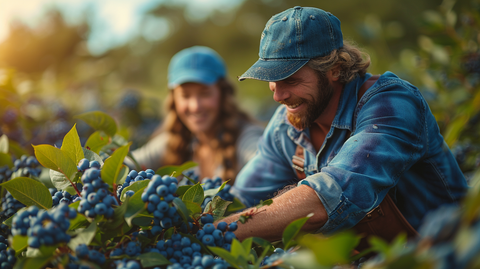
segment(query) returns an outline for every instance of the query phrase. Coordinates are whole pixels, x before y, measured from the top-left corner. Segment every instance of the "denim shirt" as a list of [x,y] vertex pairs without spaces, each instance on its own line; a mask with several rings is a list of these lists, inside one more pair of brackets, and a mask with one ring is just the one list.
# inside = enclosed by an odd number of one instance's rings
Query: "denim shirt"
[[[380,204],[388,192],[399,209],[412,226],[417,230],[423,217],[427,212],[447,203],[455,203],[464,197],[468,188],[465,178],[439,131],[439,127],[426,102],[417,88],[390,72],[386,72],[357,101],[357,95],[360,87],[372,74],[357,78],[345,85],[342,93],[334,120],[319,152],[315,150],[310,140],[310,133],[308,129],[298,130],[287,121],[285,105],[279,106],[264,132],[256,155],[240,172],[231,191],[248,206],[254,205],[261,200],[272,198],[276,192],[291,184],[305,184],[314,189],[325,208],[328,215],[328,221],[317,232],[327,234],[353,227],[370,211]],[[304,147],[306,179],[299,181],[292,165],[292,158],[298,145]]]

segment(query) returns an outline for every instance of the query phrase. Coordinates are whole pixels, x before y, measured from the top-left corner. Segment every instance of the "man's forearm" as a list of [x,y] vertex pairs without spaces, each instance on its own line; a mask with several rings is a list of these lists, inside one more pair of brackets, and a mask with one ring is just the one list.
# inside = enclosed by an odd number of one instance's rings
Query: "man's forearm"
[[[238,222],[238,228],[235,232],[237,238],[240,240],[250,237],[260,237],[267,240],[272,241],[280,240],[284,230],[292,221],[306,216],[311,213],[315,213],[304,226],[302,230],[310,232],[318,229],[329,219],[322,203],[313,189],[305,185],[301,185],[284,193],[284,194],[273,199],[273,203],[269,206],[262,207],[256,211],[257,213],[250,218],[245,224]],[[239,219],[240,215],[250,211],[249,210],[229,216],[221,220],[230,223]]]

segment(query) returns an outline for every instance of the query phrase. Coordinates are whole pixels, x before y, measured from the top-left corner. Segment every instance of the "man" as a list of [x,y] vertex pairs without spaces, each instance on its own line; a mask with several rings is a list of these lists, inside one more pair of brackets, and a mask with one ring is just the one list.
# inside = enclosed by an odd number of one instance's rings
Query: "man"
[[[463,175],[439,131],[438,125],[427,104],[416,87],[388,72],[374,79],[366,71],[370,63],[356,47],[344,41],[339,20],[333,15],[320,9],[296,6],[274,16],[268,21],[261,37],[259,54],[260,59],[238,79],[267,80],[274,99],[281,104],[267,126],[256,155],[237,176],[233,190],[249,206],[272,197],[286,186],[293,184],[298,185],[276,197],[272,205],[263,207],[245,224],[239,224],[236,234],[240,240],[255,235],[272,241],[280,239],[284,228],[294,220],[315,213],[304,226],[304,230],[328,235],[338,231],[353,228],[384,201],[393,201],[406,225],[417,229],[426,213],[442,204],[459,202],[465,194],[468,187]],[[240,213],[226,218],[227,222],[237,220]]]

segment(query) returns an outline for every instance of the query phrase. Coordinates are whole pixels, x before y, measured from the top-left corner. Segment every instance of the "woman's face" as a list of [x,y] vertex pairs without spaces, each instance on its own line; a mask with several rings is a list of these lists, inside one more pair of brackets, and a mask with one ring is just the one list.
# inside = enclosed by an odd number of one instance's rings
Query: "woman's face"
[[220,90],[217,84],[207,85],[196,83],[185,83],[176,87],[173,91],[173,97],[176,111],[180,119],[192,133],[196,134],[201,133],[210,133],[213,129],[215,123],[218,118],[220,109]]

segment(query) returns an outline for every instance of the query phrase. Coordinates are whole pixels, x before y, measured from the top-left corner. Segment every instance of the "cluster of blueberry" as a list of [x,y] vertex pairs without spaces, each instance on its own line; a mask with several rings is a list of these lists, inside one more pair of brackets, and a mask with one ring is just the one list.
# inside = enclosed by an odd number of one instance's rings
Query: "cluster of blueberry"
[[[199,182],[199,175],[195,173],[196,172],[192,169],[191,169],[183,172],[182,174],[195,182]],[[181,181],[186,183],[184,184],[186,185],[193,185],[194,183],[189,180],[186,180],[185,178]]]
[[221,259],[217,259],[215,258],[211,255],[204,255],[202,256],[195,256],[190,264],[173,263],[172,265],[167,266],[167,269],[182,269],[186,268],[203,269],[227,269],[229,266],[227,262]]
[[122,246],[116,248],[110,253],[110,257],[119,256],[125,254],[132,257],[136,256],[142,253],[141,243],[134,237],[132,237],[132,241],[130,241]]
[[17,200],[8,192],[7,191],[5,195],[2,199],[2,210],[0,213],[0,218],[2,219],[6,219],[10,217],[15,214],[18,210],[25,207],[25,205],[21,203]]
[[149,213],[153,213],[154,220],[151,231],[153,235],[157,235],[161,233],[163,229],[167,229],[173,226],[181,223],[182,219],[177,210],[171,203],[175,197],[174,195],[178,187],[177,185],[178,181],[175,177],[154,175],[145,189],[141,196],[142,202],[148,203],[147,210]]
[[16,159],[14,162],[14,167],[13,172],[17,174],[17,176],[28,177],[32,176],[35,177],[39,177],[42,170],[42,167],[34,156],[21,155],[20,159]]
[[81,178],[83,185],[81,193],[81,200],[78,207],[78,212],[90,218],[94,218],[97,216],[104,216],[107,218],[113,217],[114,211],[112,205],[118,205],[117,201],[114,197],[109,190],[109,185],[103,182],[103,181],[100,177],[100,170],[95,167],[91,167],[85,171]]
[[[217,188],[221,186],[223,182],[221,178],[219,177],[215,177],[214,179],[206,178],[205,177],[202,181],[203,184],[202,187],[204,191]],[[218,196],[224,200],[229,201],[233,201],[234,197],[230,192],[231,185],[227,184],[226,184],[223,189],[216,194]],[[209,196],[205,198],[201,206],[203,210],[206,206],[206,205],[214,198]]]
[[9,165],[5,165],[1,167],[0,168],[0,183],[2,183],[7,181],[11,178],[12,172],[8,166]]
[[68,205],[63,203],[49,211],[44,210],[40,210],[35,206],[31,206],[27,209],[16,214],[12,223],[12,235],[28,235],[28,245],[33,248],[38,248],[44,245],[48,246],[63,242],[68,243],[70,240],[70,236],[66,233],[70,225],[69,219],[72,219],[76,217],[77,213],[75,209],[68,207]]
[[141,266],[138,261],[133,260],[121,259],[123,260],[116,261],[116,269],[141,269]]
[[283,256],[287,254],[286,253],[282,248],[277,248],[273,251],[275,252],[269,256],[265,256],[261,263],[261,266],[268,266],[269,268],[273,268],[276,266],[272,266],[273,263],[278,260]]
[[[131,170],[127,176],[124,183],[117,189],[117,196],[120,200],[121,197],[122,190],[129,186],[135,182],[141,181],[147,179],[152,179],[156,172],[151,169],[147,169],[144,171],[137,172],[136,170]],[[125,195],[130,196],[134,194],[134,192],[132,191],[127,191]]]
[[213,224],[214,220],[213,215],[207,214],[201,217],[201,221],[204,227],[196,233],[196,238],[204,244],[208,246],[216,246],[221,247],[227,250],[231,249],[232,240],[236,238],[234,232],[238,227],[236,221],[229,224],[225,222],[218,222],[216,229]]
[[97,264],[100,265],[104,264],[106,261],[105,255],[100,252],[97,250],[93,249],[89,249],[88,245],[83,244],[79,244],[75,249],[75,254],[78,259],[83,259],[88,260]]
[[[58,206],[59,203],[63,203],[70,204],[77,201],[81,199],[77,194],[73,195],[72,195],[66,191],[59,191],[55,188],[49,188],[50,193],[52,197],[53,205],[53,207]],[[77,188],[80,185],[82,184],[77,184]]]
[[88,169],[93,168],[99,169],[101,168],[101,164],[97,161],[96,160],[90,161],[87,159],[85,158],[80,160],[77,166],[78,171],[80,172],[84,172]]
[[12,249],[8,247],[9,245],[7,239],[2,235],[0,235],[0,268],[5,269],[9,269],[13,268],[14,265],[17,259],[16,260],[15,254],[15,250]]

